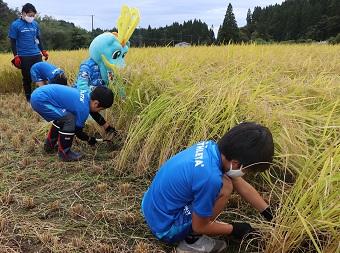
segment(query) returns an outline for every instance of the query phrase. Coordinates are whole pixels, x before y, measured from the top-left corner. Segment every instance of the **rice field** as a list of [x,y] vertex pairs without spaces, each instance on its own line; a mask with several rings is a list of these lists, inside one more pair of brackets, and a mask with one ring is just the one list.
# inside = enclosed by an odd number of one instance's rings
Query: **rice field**
[[[168,158],[189,145],[204,139],[217,139],[232,126],[243,121],[254,121],[264,124],[272,131],[275,144],[275,165],[267,172],[254,178],[248,178],[270,203],[275,211],[276,217],[272,224],[261,220],[260,216],[235,194],[220,218],[225,221],[247,221],[259,230],[258,237],[240,244],[228,240],[228,252],[340,252],[340,202],[339,198],[340,160],[340,46],[320,45],[231,45],[222,47],[156,48],[132,48],[126,57],[127,67],[116,73],[116,81],[110,85],[116,92],[124,86],[127,94],[125,100],[117,96],[113,107],[104,114],[114,126],[120,130],[125,142],[119,151],[101,144],[94,148],[77,141],[74,148],[84,153],[86,159],[75,163],[61,163],[55,156],[46,156],[42,151],[42,144],[49,127],[26,103],[22,94],[21,75],[10,63],[11,54],[0,54],[0,151],[0,194],[1,198],[0,223],[0,252],[171,252],[173,247],[157,242],[149,232],[139,212],[142,195],[160,165]],[[50,62],[64,69],[71,83],[75,80],[80,62],[88,57],[86,50],[50,52]],[[100,130],[91,120],[86,127],[93,134],[101,134]]]

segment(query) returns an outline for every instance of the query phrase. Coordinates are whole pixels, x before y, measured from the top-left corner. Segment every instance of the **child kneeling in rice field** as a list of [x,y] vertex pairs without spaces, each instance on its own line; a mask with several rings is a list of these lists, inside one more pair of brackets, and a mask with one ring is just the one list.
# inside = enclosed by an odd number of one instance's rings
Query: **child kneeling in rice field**
[[273,217],[269,206],[255,189],[241,177],[245,174],[264,171],[269,168],[273,158],[274,148],[272,135],[268,128],[255,123],[246,122],[238,125],[229,130],[217,143],[213,141],[204,141],[196,144],[178,153],[163,164],[157,173],[148,189],[144,194],[141,208],[147,224],[154,235],[160,240],[167,243],[178,243],[177,252],[222,252],[226,247],[226,241],[214,239],[209,236],[218,235],[230,235],[236,238],[241,239],[253,231],[249,223],[241,222],[234,222],[228,223],[217,221],[216,219],[225,206],[234,190],[264,216],[267,220],[271,220]]

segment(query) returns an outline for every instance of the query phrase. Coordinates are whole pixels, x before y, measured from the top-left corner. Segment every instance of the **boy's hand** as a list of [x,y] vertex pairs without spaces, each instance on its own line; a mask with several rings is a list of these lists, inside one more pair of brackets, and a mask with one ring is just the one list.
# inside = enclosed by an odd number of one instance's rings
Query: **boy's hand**
[[231,233],[231,235],[237,239],[242,239],[249,234],[253,232],[254,232],[254,230],[249,223],[233,222],[235,223],[230,223],[233,227],[233,229]]
[[112,141],[115,141],[115,143],[120,143],[124,140],[122,140],[122,136],[120,132],[116,129],[114,127],[108,126],[105,130],[105,139]]
[[88,141],[87,141],[90,146],[94,146],[97,142],[96,138],[94,137],[89,137]]

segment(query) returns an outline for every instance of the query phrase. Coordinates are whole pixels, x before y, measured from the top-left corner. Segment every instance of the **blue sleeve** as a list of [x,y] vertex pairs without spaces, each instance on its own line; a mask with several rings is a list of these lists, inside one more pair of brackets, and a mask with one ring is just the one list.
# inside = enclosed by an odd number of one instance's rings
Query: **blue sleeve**
[[195,182],[193,186],[194,196],[194,200],[192,204],[193,210],[198,216],[205,217],[211,217],[213,214],[213,209],[217,198],[221,189],[222,185],[222,179],[219,179],[215,177],[211,176],[207,179],[201,176],[198,180],[194,178],[194,182]]
[[8,37],[13,39],[17,39],[17,33],[18,35],[17,28],[17,27],[14,22],[10,25],[8,36]]
[[85,90],[89,92],[90,92],[90,78],[91,70],[89,66],[85,64],[81,64],[80,67],[80,68],[75,85],[78,90]]
[[41,34],[39,25],[36,21],[37,35],[37,37],[40,37]]

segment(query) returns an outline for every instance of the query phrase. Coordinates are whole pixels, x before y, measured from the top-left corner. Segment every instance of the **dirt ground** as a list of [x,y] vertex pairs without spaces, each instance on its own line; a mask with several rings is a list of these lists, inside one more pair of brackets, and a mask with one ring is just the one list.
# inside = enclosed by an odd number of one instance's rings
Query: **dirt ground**
[[[76,140],[73,149],[84,154],[85,158],[79,162],[67,163],[60,162],[56,155],[48,155],[43,152],[43,142],[50,125],[32,111],[31,107],[25,100],[23,95],[13,94],[0,95],[0,192],[1,199],[0,220],[0,252],[104,252],[173,252],[173,248],[157,241],[148,230],[140,213],[140,204],[142,196],[151,180],[144,177],[122,172],[115,169],[115,158],[118,151],[113,151],[103,144],[99,144],[94,149]],[[238,252],[238,246],[228,241],[230,247],[227,252]]]

